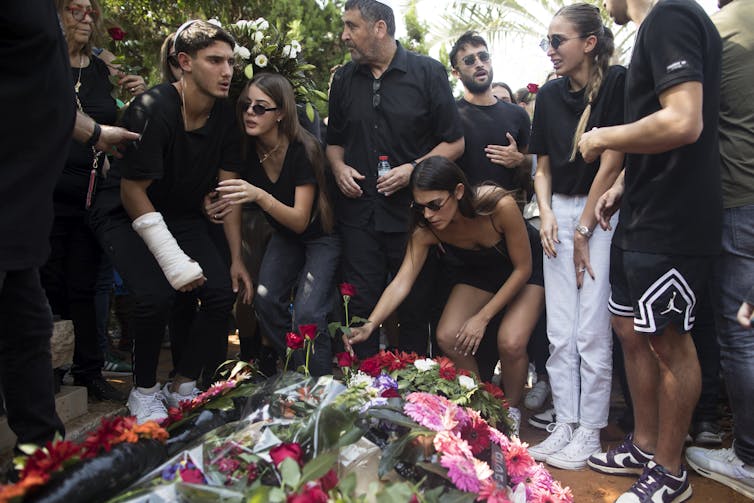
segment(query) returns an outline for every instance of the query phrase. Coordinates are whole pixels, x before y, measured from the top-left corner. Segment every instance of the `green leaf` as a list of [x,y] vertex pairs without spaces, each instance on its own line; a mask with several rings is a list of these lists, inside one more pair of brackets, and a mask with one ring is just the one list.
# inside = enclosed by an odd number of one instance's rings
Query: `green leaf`
[[121,65],[125,63],[126,63],[126,61],[124,57],[120,56],[116,56],[109,64],[114,65]]
[[312,102],[307,102],[306,105],[306,114],[309,121],[313,123],[315,118],[314,109],[311,103]]
[[351,321],[352,325],[354,323],[366,323],[370,321],[366,318],[365,318],[358,316],[352,316]]
[[312,89],[312,91],[316,96],[325,101],[326,101],[329,99],[327,94],[317,89]]
[[109,75],[108,79],[113,86],[119,86],[120,76],[116,75]]
[[252,64],[250,62],[244,69],[244,74],[248,80],[252,79],[254,75],[254,69]]
[[20,444],[18,445],[18,449],[22,452],[27,455],[31,455],[40,447],[34,444],[27,443],[25,444]]
[[337,452],[331,451],[317,456],[306,464],[303,469],[297,489],[305,483],[319,479],[327,473],[336,463],[338,456]]
[[356,426],[354,426],[341,436],[338,442],[337,447],[344,447],[353,443],[357,442],[364,434],[364,430]]
[[403,413],[381,407],[375,407],[368,410],[368,415],[375,418],[390,422],[394,424],[407,427],[413,429],[420,428],[420,426]]
[[403,482],[388,486],[381,492],[377,496],[376,503],[403,503],[411,500],[414,493],[413,488],[409,485]]
[[221,410],[229,410],[233,408],[234,404],[232,400],[226,396],[221,396],[207,403],[205,407],[208,409]]
[[284,484],[294,488],[298,486],[301,479],[301,471],[297,462],[291,458],[285,458],[278,467]]
[[303,65],[299,65],[298,69],[301,71],[305,72],[310,71],[316,69],[316,66],[311,64],[301,64]]
[[272,488],[269,486],[261,485],[251,494],[249,496],[246,503],[267,503],[271,501],[270,493]]
[[341,327],[341,326],[340,322],[335,321],[337,322],[332,322],[328,324],[328,330],[331,337],[332,338],[334,338],[337,332]]
[[342,494],[349,496],[355,491],[356,487],[357,480],[356,473],[351,472],[345,478],[340,480],[338,486]]
[[286,495],[282,488],[274,487],[269,491],[268,496],[268,501],[271,503],[281,503],[286,501]]

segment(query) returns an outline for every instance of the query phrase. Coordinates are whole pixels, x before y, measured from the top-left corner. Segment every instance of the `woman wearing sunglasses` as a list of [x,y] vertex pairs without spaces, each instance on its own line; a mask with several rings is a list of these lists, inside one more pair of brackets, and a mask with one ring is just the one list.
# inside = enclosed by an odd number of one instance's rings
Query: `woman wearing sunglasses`
[[586,163],[576,149],[580,136],[586,129],[622,123],[625,68],[608,64],[614,49],[612,32],[603,25],[598,7],[582,3],[561,8],[551,22],[547,39],[543,40],[541,46],[551,60],[555,71],[561,78],[549,82],[539,89],[529,151],[538,155],[535,187],[541,220],[540,235],[545,255],[544,270],[547,329],[551,352],[547,365],[551,385],[556,421],[548,426],[549,437],[529,450],[534,458],[563,469],[578,469],[584,467],[589,456],[600,449],[600,429],[607,425],[612,373],[612,337],[607,306],[610,293],[609,263],[612,232],[602,230],[596,223],[594,208],[597,200],[612,184],[622,167],[623,154],[607,150],[596,162]]
[[410,239],[403,262],[396,276],[386,289],[363,327],[353,329],[350,335],[342,338],[347,350],[367,339],[401,303],[410,290],[433,246],[448,255],[454,285],[437,328],[437,339],[442,352],[453,360],[456,366],[478,374],[475,355],[490,320],[504,308],[506,313],[498,331],[498,348],[504,362],[511,352],[524,356],[524,373],[526,368],[526,341],[515,341],[506,335],[506,329],[522,311],[518,303],[527,300],[520,294],[532,272],[532,257],[526,226],[514,198],[501,188],[485,184],[475,189],[470,186],[463,171],[453,162],[443,157],[435,156],[422,161],[413,171],[410,182],[413,196]]
[[[279,74],[259,73],[245,86],[240,95],[237,109],[238,117],[246,137],[244,148],[248,164],[242,178],[220,182],[218,189],[221,198],[233,205],[251,203],[261,208],[274,230],[262,260],[255,300],[255,306],[263,332],[271,339],[280,356],[286,353],[286,332],[297,331],[301,325],[316,324],[318,332],[309,366],[310,374],[317,376],[331,373],[332,355],[326,317],[330,309],[340,250],[340,241],[333,231],[334,219],[324,180],[324,157],[317,139],[303,128],[298,121],[294,93],[289,81]],[[294,288],[293,313],[288,311]],[[296,364],[303,364],[302,358],[297,354]]]

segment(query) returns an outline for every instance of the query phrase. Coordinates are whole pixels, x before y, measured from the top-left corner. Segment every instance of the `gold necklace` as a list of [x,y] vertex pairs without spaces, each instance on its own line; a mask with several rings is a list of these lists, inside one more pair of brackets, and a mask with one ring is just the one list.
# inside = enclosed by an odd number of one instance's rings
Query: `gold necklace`
[[81,85],[81,78],[82,70],[83,66],[84,56],[82,53],[80,56],[80,64],[79,68],[77,81],[75,85],[74,84],[75,93],[78,95]]
[[270,156],[274,153],[280,148],[281,143],[279,140],[277,144],[273,149],[262,155],[260,159],[260,164],[262,164],[267,160],[268,160]]

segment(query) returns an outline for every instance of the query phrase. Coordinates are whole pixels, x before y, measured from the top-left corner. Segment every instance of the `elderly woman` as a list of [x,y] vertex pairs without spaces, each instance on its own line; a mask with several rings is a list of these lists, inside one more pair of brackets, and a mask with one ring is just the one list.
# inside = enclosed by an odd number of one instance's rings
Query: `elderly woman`
[[[126,397],[105,381],[102,375],[103,357],[97,333],[94,302],[95,285],[102,252],[88,225],[88,208],[96,194],[96,187],[106,156],[93,148],[98,136],[96,131],[87,145],[71,142],[64,169],[57,182],[53,196],[55,218],[50,237],[51,255],[41,272],[42,282],[47,294],[53,313],[73,321],[75,334],[74,364],[72,370],[75,384],[85,386],[92,397],[102,400],[124,401]],[[75,91],[78,108],[94,119],[97,124],[115,124],[117,108],[111,93],[110,73],[105,62],[92,55],[92,42],[100,24],[100,12],[95,0],[58,0],[56,4],[67,41],[72,71],[72,85]],[[124,81],[133,95],[146,89],[143,79],[137,76],[129,76]]]

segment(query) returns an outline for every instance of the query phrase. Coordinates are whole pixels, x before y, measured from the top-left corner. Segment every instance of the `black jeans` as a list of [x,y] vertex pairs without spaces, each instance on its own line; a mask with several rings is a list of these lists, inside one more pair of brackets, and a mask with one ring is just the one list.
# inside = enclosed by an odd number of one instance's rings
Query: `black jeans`
[[[124,216],[115,216],[95,222],[96,233],[132,296],[133,304],[129,326],[134,342],[134,374],[136,385],[142,387],[152,387],[156,382],[156,372],[164,330],[177,292],[173,289],[141,237],[132,230],[130,220]],[[225,359],[226,354],[220,354],[225,346],[221,343],[228,335],[228,320],[235,298],[231,286],[228,268],[210,236],[205,222],[201,218],[169,219],[167,225],[178,244],[187,255],[199,263],[207,280],[205,284],[195,291],[201,304],[192,323],[176,369],[179,375],[192,379],[197,379],[203,367]]]
[[[353,284],[358,294],[352,298],[349,305],[350,314],[367,318],[379,299],[385,287],[390,274],[396,274],[404,258],[407,233],[388,233],[374,230],[373,223],[363,228],[341,225],[343,251],[342,260],[342,272],[344,281]],[[426,355],[431,331],[444,307],[443,301],[437,301],[435,295],[438,290],[436,282],[440,260],[432,249],[411,291],[398,309],[398,316],[400,325],[399,348],[405,351],[413,351],[421,355]],[[379,351],[379,330],[375,330],[368,340],[354,347],[359,359],[371,356]]]
[[72,216],[56,216],[50,236],[51,253],[47,262],[40,270],[41,282],[47,295],[53,314],[72,320],[74,326],[75,344],[72,374],[76,380],[83,381],[100,376],[104,361],[97,325],[97,318],[95,308],[95,288],[99,273],[103,252],[88,224],[86,215],[74,215]]
[[64,436],[64,428],[55,411],[54,390],[54,380],[51,361],[50,342],[52,331],[52,318],[48,302],[40,283],[38,270],[34,268],[17,271],[0,271],[0,384],[5,401],[9,425],[18,438],[17,444],[30,443],[40,445],[52,440],[57,431]]

